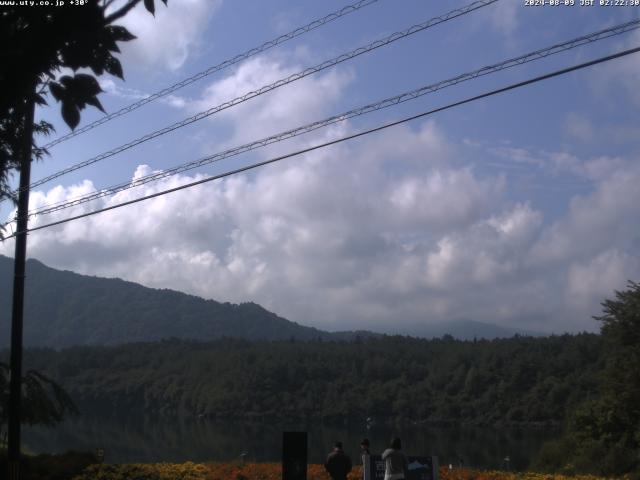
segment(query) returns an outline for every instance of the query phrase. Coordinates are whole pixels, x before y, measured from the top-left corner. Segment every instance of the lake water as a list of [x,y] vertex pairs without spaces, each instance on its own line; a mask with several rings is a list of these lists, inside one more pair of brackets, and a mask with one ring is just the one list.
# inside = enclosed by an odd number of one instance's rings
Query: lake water
[[61,453],[69,450],[94,451],[98,448],[105,449],[105,462],[114,463],[139,462],[229,461],[239,459],[244,451],[246,461],[279,462],[282,448],[282,431],[308,431],[309,459],[310,463],[322,463],[335,440],[342,440],[347,452],[356,460],[360,441],[364,437],[370,438],[373,454],[385,449],[392,436],[401,436],[405,453],[412,455],[438,455],[440,464],[458,463],[460,457],[466,466],[484,468],[504,468],[504,458],[509,456],[511,469],[524,470],[545,441],[558,436],[559,431],[551,429],[502,429],[471,427],[438,427],[374,425],[370,428],[353,426],[294,425],[238,422],[218,422],[206,420],[157,418],[140,418],[128,419],[89,417],[84,416],[64,423],[53,429],[25,428],[23,435],[24,446],[30,451],[36,453]]

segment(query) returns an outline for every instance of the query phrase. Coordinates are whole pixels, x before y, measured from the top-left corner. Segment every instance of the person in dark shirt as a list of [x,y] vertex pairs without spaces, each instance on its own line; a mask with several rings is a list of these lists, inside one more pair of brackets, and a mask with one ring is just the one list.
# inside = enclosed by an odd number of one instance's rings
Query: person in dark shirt
[[324,466],[326,470],[333,480],[346,480],[348,474],[352,468],[351,458],[344,452],[342,442],[335,442],[333,451],[328,456]]

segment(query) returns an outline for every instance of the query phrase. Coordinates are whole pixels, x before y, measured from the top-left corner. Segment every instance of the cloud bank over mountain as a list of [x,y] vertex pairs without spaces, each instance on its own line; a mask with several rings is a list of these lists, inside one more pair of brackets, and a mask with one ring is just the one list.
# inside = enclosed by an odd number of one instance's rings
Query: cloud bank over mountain
[[[479,175],[471,165],[457,165],[454,146],[433,121],[412,127],[402,127],[368,140],[337,146],[259,170],[253,174],[228,178],[31,234],[29,240],[30,255],[58,268],[99,275],[120,277],[151,286],[172,288],[211,298],[236,302],[252,300],[292,320],[326,329],[396,329],[398,325],[466,318],[543,331],[592,330],[598,327],[589,316],[597,314],[599,301],[640,273],[640,244],[637,237],[640,167],[624,164],[618,171],[597,180],[591,193],[573,198],[564,214],[550,223],[534,204],[509,201],[503,176]],[[108,206],[198,179],[203,176],[182,174],[99,201],[99,206]],[[88,179],[79,185],[32,193],[32,208],[95,190]],[[141,164],[132,177],[132,181],[152,170]],[[60,217],[53,216],[34,220],[32,226]],[[7,242],[1,252],[10,255]],[[73,213],[90,209],[84,205]]]

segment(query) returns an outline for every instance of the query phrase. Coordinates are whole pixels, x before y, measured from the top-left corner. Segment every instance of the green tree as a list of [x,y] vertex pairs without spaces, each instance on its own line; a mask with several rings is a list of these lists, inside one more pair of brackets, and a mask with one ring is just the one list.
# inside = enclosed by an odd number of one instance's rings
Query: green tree
[[[615,291],[615,299],[602,302],[604,316],[594,317],[602,323],[601,332],[605,342],[605,363],[602,379],[602,396],[595,405],[597,421],[596,425],[587,421],[576,426],[577,431],[586,439],[592,438],[600,442],[615,455],[616,464],[614,474],[640,470],[640,284],[630,281],[626,291]],[[576,420],[583,418],[579,416]]]
[[603,385],[605,392],[616,400],[624,410],[628,412],[637,430],[636,432],[626,431],[625,435],[629,436],[629,441],[638,445],[639,438],[631,439],[640,433],[640,367],[640,311],[640,284],[633,282],[629,282],[629,289],[622,292],[616,291],[616,300],[607,300],[602,304],[604,315],[595,318],[602,323],[601,332],[605,341],[606,362],[603,380]]
[[[54,127],[45,120],[34,123],[36,105],[45,105],[49,93],[60,104],[62,117],[72,130],[80,123],[80,112],[88,105],[104,110],[97,97],[101,89],[94,75],[110,74],[123,78],[122,67],[114,54],[119,52],[118,42],[131,40],[136,38],[123,27],[113,24],[142,2],[153,15],[155,8],[155,0],[125,0],[116,4],[116,0],[88,0],[71,8],[40,5],[2,5],[0,15],[0,201],[10,199],[18,204],[15,267],[13,328],[20,326],[13,332],[21,332],[28,201],[29,197],[30,169],[33,158],[40,158],[48,152],[34,144],[34,135],[51,133]],[[10,404],[12,411],[20,412],[22,339],[19,335],[12,337]],[[9,477],[13,479],[19,477],[19,430],[23,415],[12,413],[9,428]],[[20,171],[20,193],[16,197],[8,184],[13,170]],[[47,378],[35,376],[41,381],[30,382],[32,377],[27,377],[22,389],[37,388]],[[72,75],[63,74],[65,70],[71,70]],[[0,224],[0,239],[3,230]]]
[[604,342],[604,366],[601,372],[599,396],[585,401],[571,414],[565,435],[559,440],[545,446],[538,460],[538,466],[551,470],[560,470],[569,473],[593,473],[607,475],[619,475],[640,471],[640,368],[640,283],[629,282],[627,291],[615,291],[615,298],[603,301],[603,316],[593,317],[602,323],[601,332]]
[[[46,376],[34,370],[29,370],[23,377],[22,386],[22,415],[21,422],[26,424],[52,426],[61,421],[69,414],[74,415],[78,413],[77,408],[70,397],[61,386]],[[8,365],[0,362],[0,446],[6,442],[5,434],[8,418],[9,382],[10,370]]]

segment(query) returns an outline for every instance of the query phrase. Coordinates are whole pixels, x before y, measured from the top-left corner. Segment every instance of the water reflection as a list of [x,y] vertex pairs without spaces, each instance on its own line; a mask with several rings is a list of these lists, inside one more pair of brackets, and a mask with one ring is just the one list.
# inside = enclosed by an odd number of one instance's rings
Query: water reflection
[[390,438],[396,435],[402,438],[405,451],[413,455],[438,455],[441,464],[457,464],[462,457],[466,466],[482,468],[500,468],[505,457],[509,456],[511,469],[524,470],[544,442],[560,433],[549,429],[500,429],[473,427],[413,427],[376,424],[368,430],[367,427],[233,422],[217,422],[200,419],[136,418],[130,419],[89,417],[85,416],[66,422],[55,429],[27,428],[24,433],[24,442],[29,451],[57,453],[72,450],[94,451],[97,447],[105,449],[105,461],[113,463],[140,462],[227,461],[239,459],[244,452],[246,461],[275,462],[280,461],[282,430],[305,430],[309,432],[309,462],[321,463],[335,440],[343,441],[346,451],[354,458],[358,456],[360,440],[365,436],[371,440],[372,453],[379,452],[386,447]]

